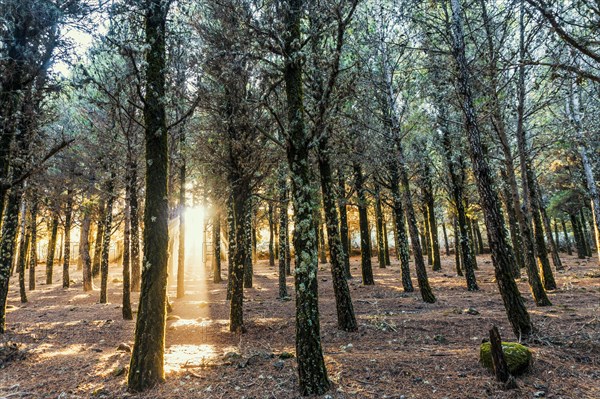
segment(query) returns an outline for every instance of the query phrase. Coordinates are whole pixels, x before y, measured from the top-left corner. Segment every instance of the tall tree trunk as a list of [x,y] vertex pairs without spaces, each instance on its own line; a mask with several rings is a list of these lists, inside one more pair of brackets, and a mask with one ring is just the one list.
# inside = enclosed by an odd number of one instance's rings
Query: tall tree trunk
[[311,174],[309,168],[309,155],[311,140],[306,133],[304,121],[303,88],[301,50],[301,19],[304,9],[304,0],[286,0],[283,8],[285,32],[284,61],[284,76],[288,113],[289,128],[286,147],[292,185],[292,196],[295,218],[294,242],[295,258],[296,324],[296,350],[298,365],[300,395],[320,395],[327,391],[330,386],[321,348],[317,274],[318,269],[317,246],[313,233],[315,225],[314,212],[317,204],[311,183]]
[[423,250],[427,257],[427,265],[433,265],[431,250],[429,230],[429,227],[426,208],[422,208],[421,212],[422,212],[423,216],[422,227],[420,230],[420,240]]
[[410,259],[409,246],[406,228],[404,208],[401,197],[399,182],[399,167],[396,160],[391,160],[388,166],[390,173],[390,181],[394,215],[394,229],[397,240],[396,249],[400,261],[401,277],[404,292],[413,292],[414,290],[410,274]]
[[107,291],[109,267],[110,243],[112,228],[113,213],[114,195],[114,188],[116,176],[115,172],[111,170],[111,175],[106,185],[106,193],[107,197],[106,204],[106,211],[103,230],[104,229],[102,250],[101,271],[100,303],[107,303]]
[[585,248],[585,252],[587,257],[591,257],[592,255],[592,249],[591,245],[590,236],[588,233],[586,223],[586,219],[583,211],[583,207],[582,206],[579,210],[579,224],[581,232],[582,241],[583,241]]
[[350,244],[348,222],[346,198],[345,178],[341,167],[338,171],[338,185],[339,191],[338,198],[338,205],[340,217],[340,238],[344,255],[344,269],[346,278],[352,278],[350,267]]
[[73,191],[70,187],[67,191],[67,195],[65,213],[64,236],[64,244],[63,275],[63,279],[62,284],[63,288],[68,288],[70,285],[70,278],[69,271],[70,263],[71,229],[72,222],[73,204]]
[[144,108],[146,151],[146,193],[144,217],[144,263],[134,343],[128,376],[128,388],[132,391],[141,391],[151,387],[164,380],[164,347],[165,343],[167,266],[168,248],[168,190],[167,186],[168,164],[168,145],[164,97],[165,93],[166,58],[165,46],[166,20],[170,2],[165,0],[148,0],[145,12],[145,41],[148,46],[145,71],[146,81]]
[[279,206],[279,255],[278,268],[279,280],[278,278],[279,288],[278,293],[280,300],[288,297],[286,282],[286,279],[288,267],[287,248],[289,245],[289,240],[287,235],[288,215],[288,185],[285,167],[280,166],[278,173],[278,184]]
[[129,198],[131,194],[131,188],[129,185],[129,180],[127,175],[126,177],[126,203],[124,211],[124,222],[123,245],[123,254],[122,267],[123,283],[122,306],[122,316],[124,320],[132,320],[133,318],[130,295],[131,289],[131,275],[130,271],[131,249],[131,217],[129,205]]
[[384,252],[384,261],[386,266],[391,266],[390,256],[389,252],[388,231],[387,222],[385,216],[385,214],[383,214],[383,235],[382,240],[383,238]]
[[586,259],[586,246],[582,231],[580,225],[579,219],[575,213],[569,213],[569,215],[571,222],[575,243],[577,255],[578,259]]
[[244,288],[252,288],[253,284],[253,242],[252,237],[253,233],[252,222],[254,210],[251,199],[246,209],[246,214],[242,215],[242,219],[236,222],[243,226],[244,234],[244,240],[242,245],[246,246],[246,252],[244,268]]
[[321,184],[321,188],[329,248],[330,262],[336,306],[338,325],[339,329],[345,331],[356,331],[358,328],[345,272],[345,256],[339,232],[338,214],[336,207],[336,199],[334,189],[333,173],[331,166],[328,137],[326,133],[321,136],[318,148],[318,164]]
[[186,226],[185,214],[186,206],[186,162],[182,153],[185,142],[185,129],[181,129],[180,136],[180,147],[181,164],[179,170],[179,213],[179,232],[178,245],[177,268],[177,298],[183,298],[185,295],[185,242],[186,238],[185,234]]
[[82,260],[83,290],[86,292],[93,290],[92,264],[89,251],[89,239],[92,217],[92,209],[89,203],[89,199],[88,197],[81,207],[81,213],[83,217],[81,223],[80,238],[79,255]]
[[227,212],[228,244],[228,263],[227,278],[228,278],[226,299],[231,300],[233,289],[233,265],[235,256],[236,244],[235,218],[235,214],[233,198],[233,194],[229,196],[227,204]]
[[33,194],[31,200],[30,219],[31,217],[31,242],[30,246],[29,267],[29,290],[31,291],[35,290],[36,286],[36,269],[38,260],[37,255],[37,220],[38,202],[37,198],[35,194]]
[[554,266],[556,270],[562,270],[563,268],[562,262],[560,258],[559,253],[558,240],[555,240],[552,234],[552,229],[549,217],[548,216],[545,207],[540,203],[540,214],[547,240],[549,249],[550,250]]
[[221,274],[221,247],[220,243],[221,237],[220,231],[221,229],[221,213],[219,209],[217,209],[213,218],[213,261],[212,265],[213,271],[213,283],[219,283],[222,281]]
[[380,195],[380,191],[379,187],[376,187],[375,200],[376,233],[377,243],[378,263],[380,268],[386,268],[385,257],[384,230],[384,224],[382,208]]
[[100,273],[101,256],[103,239],[104,237],[104,224],[106,216],[106,203],[104,199],[105,198],[101,198],[98,205],[96,236],[94,244],[94,253],[92,263],[92,276],[93,278],[97,277]]
[[490,169],[487,163],[487,154],[485,153],[475,112],[465,51],[464,37],[462,23],[462,8],[459,0],[451,0],[454,56],[458,67],[458,83],[466,124],[466,128],[473,167],[482,207],[484,211],[488,236],[495,268],[495,274],[500,293],[503,299],[507,315],[516,336],[529,336],[533,331],[533,327],[518,288],[512,276],[514,268],[514,255],[506,237],[504,222],[498,197],[494,187]]
[[269,252],[269,266],[272,267],[275,265],[274,237],[274,212],[273,205],[270,201],[267,203],[268,211],[269,238],[268,250]]
[[565,242],[566,248],[568,255],[572,255],[572,247],[571,243],[566,226],[565,222],[563,218],[561,218],[561,222],[563,233],[565,237]]
[[[458,219],[454,217],[454,241],[455,261],[455,265],[456,271],[458,276],[463,276],[463,272],[461,266],[461,235],[460,230],[458,224]],[[475,288],[470,290],[476,290]]]
[[50,236],[48,245],[47,249],[46,270],[46,284],[52,284],[53,276],[53,269],[55,258],[55,250],[56,246],[57,236],[59,221],[59,216],[57,211],[53,211],[52,219],[50,226]]
[[235,241],[231,270],[231,276],[230,331],[237,333],[241,333],[246,331],[244,324],[243,311],[243,289],[251,286],[251,280],[247,281],[246,267],[251,263],[251,235],[249,231],[251,223],[250,219],[251,213],[251,199],[249,198],[250,188],[247,180],[234,173],[230,178],[230,184],[232,188],[233,204],[233,233]]
[[19,246],[16,269],[17,269],[21,303],[26,303],[27,299],[25,281],[25,270],[28,245],[29,245],[30,231],[27,221],[27,201],[23,198],[21,202],[21,222],[19,238]]
[[445,253],[446,256],[450,256],[450,250],[447,233],[445,222],[446,221],[442,220],[442,230],[444,239]]
[[131,191],[129,201],[129,205],[131,228],[131,291],[136,292],[140,290],[141,282],[140,257],[140,231],[139,222],[140,218],[139,213],[138,188],[137,168],[138,167],[134,157],[132,157],[129,168],[130,175],[129,175]]
[[373,285],[374,283],[371,260],[371,247],[370,232],[368,224],[368,219],[366,194],[366,190],[364,187],[364,177],[361,166],[356,163],[353,165],[355,181],[355,184],[358,200],[359,222],[361,247],[361,269],[363,284],[366,285]]

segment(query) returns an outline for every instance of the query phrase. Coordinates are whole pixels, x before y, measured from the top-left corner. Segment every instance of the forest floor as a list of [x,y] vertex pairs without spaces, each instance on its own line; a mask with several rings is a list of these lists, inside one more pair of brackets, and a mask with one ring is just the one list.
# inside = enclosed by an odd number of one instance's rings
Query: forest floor
[[[494,279],[489,254],[478,258],[480,292],[467,292],[463,278],[455,275],[452,257],[443,258],[443,272],[429,272],[431,284],[438,300],[434,305],[421,302],[418,291],[408,294],[402,292],[397,261],[385,269],[378,268],[374,258],[375,286],[361,286],[358,258],[353,258],[350,286],[359,326],[358,332],[348,333],[337,330],[334,298],[328,264],[319,266],[319,284],[322,343],[332,389],[322,398],[572,398],[583,399],[600,398],[600,282],[597,259],[580,260],[564,255],[565,271],[556,274],[558,289],[548,294],[555,306],[539,308],[534,305],[524,278],[518,283],[538,332],[538,339],[528,344],[533,352],[533,362],[528,373],[518,378],[518,389],[505,391],[478,362],[479,346],[491,326],[497,324],[504,340],[514,340]],[[208,273],[198,267],[189,278],[186,298],[174,299],[174,286],[170,287],[173,309],[167,325],[166,382],[143,394],[133,395],[126,392],[125,377],[130,355],[127,351],[117,350],[120,344],[132,345],[134,321],[122,321],[120,269],[116,265],[111,268],[109,304],[98,304],[99,292],[84,293],[81,288],[81,272],[73,272],[74,285],[68,289],[61,288],[60,267],[56,267],[55,284],[42,285],[43,265],[38,266],[38,289],[29,293],[29,303],[19,302],[17,279],[12,278],[7,321],[8,332],[0,338],[0,345],[17,344],[22,357],[0,365],[0,398],[256,398],[298,398],[296,358],[280,359],[282,352],[294,353],[294,301],[277,300],[277,273],[262,260],[255,267],[254,287],[246,290],[244,308],[247,333],[239,335],[228,332],[228,304],[225,299],[226,283],[214,284]],[[293,279],[288,277],[288,290],[293,294]],[[138,295],[133,295],[135,310]]]

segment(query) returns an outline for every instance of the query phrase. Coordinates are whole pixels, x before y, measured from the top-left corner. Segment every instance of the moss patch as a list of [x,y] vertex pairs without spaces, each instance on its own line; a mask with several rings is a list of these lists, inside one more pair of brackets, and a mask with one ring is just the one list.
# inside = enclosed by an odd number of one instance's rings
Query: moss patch
[[[512,375],[519,375],[525,372],[531,363],[532,352],[526,347],[518,343],[510,342],[502,342],[502,348],[509,370]],[[480,361],[484,367],[485,367],[493,372],[493,368],[491,352],[491,345],[489,342],[481,343],[480,350]]]

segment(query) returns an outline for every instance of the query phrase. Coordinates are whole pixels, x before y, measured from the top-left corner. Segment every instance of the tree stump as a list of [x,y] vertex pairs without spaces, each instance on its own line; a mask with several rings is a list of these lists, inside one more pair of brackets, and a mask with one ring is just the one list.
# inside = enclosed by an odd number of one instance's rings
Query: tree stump
[[491,353],[494,373],[498,381],[504,383],[506,389],[513,389],[517,387],[515,378],[510,374],[508,366],[506,362],[502,348],[501,337],[495,324],[489,332],[491,348]]

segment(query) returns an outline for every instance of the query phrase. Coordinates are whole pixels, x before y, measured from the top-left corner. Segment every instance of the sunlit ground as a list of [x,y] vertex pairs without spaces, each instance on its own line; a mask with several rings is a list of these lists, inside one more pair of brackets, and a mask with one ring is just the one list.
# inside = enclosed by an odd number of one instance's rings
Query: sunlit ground
[[[204,262],[205,255],[203,252],[204,248],[205,210],[201,207],[195,207],[185,210],[185,221],[186,225],[185,238],[185,297],[175,300],[175,296],[177,284],[177,257],[179,242],[179,227],[178,222],[170,226],[170,233],[174,238],[173,248],[171,252],[174,276],[170,281],[170,295],[179,314],[184,313],[186,318],[178,319],[170,322],[169,329],[186,330],[197,339],[211,323],[210,316],[210,307],[208,301],[208,293],[207,280],[210,276],[211,259],[207,259],[206,266]],[[209,362],[215,355],[213,346],[208,343],[202,342],[198,344],[175,344],[166,348],[165,359],[165,372],[170,373],[179,371],[187,367],[200,366]]]

